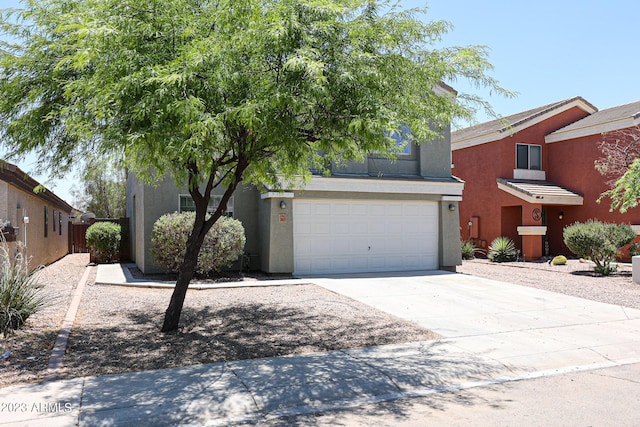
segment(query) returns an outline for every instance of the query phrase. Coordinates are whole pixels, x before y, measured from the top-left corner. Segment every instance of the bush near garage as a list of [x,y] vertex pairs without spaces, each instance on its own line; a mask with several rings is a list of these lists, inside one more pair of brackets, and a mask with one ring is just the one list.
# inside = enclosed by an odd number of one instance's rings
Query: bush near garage
[[106,263],[118,261],[120,253],[121,229],[121,225],[111,222],[96,222],[87,229],[86,236],[87,245],[92,254],[95,261],[99,263]]
[[596,220],[590,220],[584,223],[577,222],[566,227],[563,232],[564,243],[573,253],[580,257],[593,261],[595,264],[594,270],[598,273],[604,275],[608,275],[615,271],[616,267],[612,263],[622,247],[630,243],[637,236],[629,225],[625,224],[604,223]]
[[[244,228],[239,220],[227,217],[221,217],[207,233],[199,254],[195,272],[202,275],[207,275],[213,272],[218,272],[223,268],[229,266],[243,254],[246,241]],[[175,213],[165,214],[156,221],[153,228],[151,240],[151,253],[153,261],[168,272],[178,272],[183,261],[186,248],[187,240],[193,227],[195,216],[194,212]]]

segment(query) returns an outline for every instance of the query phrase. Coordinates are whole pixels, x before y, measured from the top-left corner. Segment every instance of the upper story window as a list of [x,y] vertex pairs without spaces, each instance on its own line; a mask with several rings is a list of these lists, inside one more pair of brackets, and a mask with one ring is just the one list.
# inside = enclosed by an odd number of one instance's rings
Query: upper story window
[[402,133],[398,132],[395,132],[390,135],[391,138],[395,140],[398,148],[397,154],[401,156],[407,156],[412,154],[412,145],[410,141],[405,137],[405,134],[409,134],[409,130],[407,126],[402,126],[401,129]]
[[[195,203],[192,198],[190,194],[179,194],[179,212],[191,212],[195,211]],[[221,201],[222,196],[216,196],[212,195],[207,208],[207,212],[211,214],[215,212]],[[229,217],[233,217],[234,205],[234,198],[232,195],[227,204],[227,209],[224,215]]]
[[542,170],[541,163],[542,163],[541,150],[541,145],[520,144],[516,144],[516,169]]

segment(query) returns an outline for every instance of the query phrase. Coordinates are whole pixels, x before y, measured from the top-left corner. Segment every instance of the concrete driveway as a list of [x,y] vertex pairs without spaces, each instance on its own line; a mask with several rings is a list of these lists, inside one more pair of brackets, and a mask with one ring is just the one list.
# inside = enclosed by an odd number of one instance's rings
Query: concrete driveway
[[551,292],[470,276],[439,271],[401,274],[346,275],[323,278],[306,278],[311,282],[399,317],[411,320],[445,337],[441,344],[466,353],[500,362],[514,374],[526,377],[640,362],[640,310],[602,303]]

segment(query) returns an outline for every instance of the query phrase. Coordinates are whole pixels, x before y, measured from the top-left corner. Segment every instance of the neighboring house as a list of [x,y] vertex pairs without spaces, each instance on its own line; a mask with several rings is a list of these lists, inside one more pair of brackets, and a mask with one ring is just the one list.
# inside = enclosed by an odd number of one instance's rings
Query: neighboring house
[[[448,129],[442,139],[422,144],[413,144],[395,161],[372,157],[361,163],[352,162],[342,167],[333,167],[331,177],[314,175],[306,185],[294,186],[281,192],[261,191],[252,186],[240,186],[227,210],[244,224],[247,240],[245,250],[251,263],[248,267],[270,273],[317,274],[445,269],[454,270],[461,262],[457,205],[461,198],[463,183],[451,175],[451,155],[450,136]],[[192,208],[192,201],[186,189],[177,189],[169,177],[156,187],[145,185],[130,174],[127,184],[127,216],[131,219],[132,251],[136,264],[145,273],[160,271],[150,258],[150,243],[153,224],[163,214]]]
[[11,225],[4,228],[4,233],[11,246],[11,250],[15,251],[15,242],[22,242],[26,247],[27,254],[31,259],[31,266],[47,265],[63,257],[68,253],[69,223],[69,218],[73,208],[49,190],[33,192],[40,184],[16,166],[0,160],[0,221],[4,222],[8,221]]
[[640,225],[640,209],[630,210],[625,214],[610,211],[610,200],[596,201],[607,188],[607,180],[594,168],[594,162],[603,156],[599,145],[604,139],[603,133],[630,128],[639,124],[640,101],[600,111],[581,97],[575,97],[454,132],[452,136],[452,155],[455,175],[465,181],[464,200],[460,205],[461,236],[463,240],[471,240],[484,250],[498,235],[512,238],[525,259],[531,260],[550,255],[571,254],[563,242],[563,230],[567,225],[592,219],[610,222]]

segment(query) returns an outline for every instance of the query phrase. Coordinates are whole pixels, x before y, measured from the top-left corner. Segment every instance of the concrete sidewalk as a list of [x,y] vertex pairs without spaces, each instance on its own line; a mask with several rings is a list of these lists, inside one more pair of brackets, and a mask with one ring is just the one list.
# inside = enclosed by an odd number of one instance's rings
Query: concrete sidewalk
[[0,402],[5,408],[0,425],[37,425],[46,422],[47,426],[68,425],[225,425],[235,422],[247,422],[354,407],[400,398],[421,396],[519,380],[640,363],[640,311],[464,275],[439,272],[425,272],[412,274],[355,275],[326,278],[304,278],[300,283],[314,283],[401,317],[412,320],[446,337],[442,340],[329,352],[309,355],[235,361],[175,369],[83,378],[0,389]]

